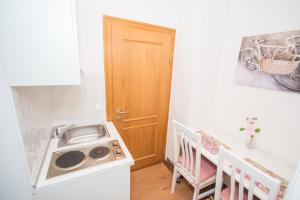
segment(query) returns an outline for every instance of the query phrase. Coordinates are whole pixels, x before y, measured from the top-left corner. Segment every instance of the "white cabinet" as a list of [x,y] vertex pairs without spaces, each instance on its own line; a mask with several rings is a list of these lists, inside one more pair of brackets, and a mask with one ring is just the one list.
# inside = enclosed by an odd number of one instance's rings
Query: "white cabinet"
[[0,2],[0,56],[6,80],[10,86],[16,86],[55,85],[69,85],[80,84],[80,74],[77,47],[75,2],[72,0],[6,0]]
[[78,178],[75,180],[71,180],[65,181],[55,186],[52,185],[47,188],[43,189],[36,189],[33,196],[33,200],[130,200],[130,166],[122,165],[108,168],[102,172],[94,173],[89,176]]

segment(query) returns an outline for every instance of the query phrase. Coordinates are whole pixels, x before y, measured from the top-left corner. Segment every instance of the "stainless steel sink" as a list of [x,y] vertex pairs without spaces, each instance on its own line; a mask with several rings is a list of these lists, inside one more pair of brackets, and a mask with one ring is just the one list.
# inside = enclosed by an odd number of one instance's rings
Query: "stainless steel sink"
[[109,137],[109,134],[104,124],[90,124],[88,125],[73,125],[62,128],[61,129],[60,138],[58,143],[58,147],[61,147],[74,144],[91,141],[94,140],[106,137]]

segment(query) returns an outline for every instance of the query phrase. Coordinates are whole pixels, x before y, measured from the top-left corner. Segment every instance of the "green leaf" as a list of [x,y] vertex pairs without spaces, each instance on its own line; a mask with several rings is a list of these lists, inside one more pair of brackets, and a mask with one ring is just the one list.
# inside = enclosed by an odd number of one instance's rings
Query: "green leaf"
[[253,118],[251,119],[253,120],[257,120],[259,119],[255,117]]
[[244,131],[246,129],[244,128],[240,128],[240,131]]
[[261,129],[260,128],[256,128],[255,131],[256,133],[260,133]]

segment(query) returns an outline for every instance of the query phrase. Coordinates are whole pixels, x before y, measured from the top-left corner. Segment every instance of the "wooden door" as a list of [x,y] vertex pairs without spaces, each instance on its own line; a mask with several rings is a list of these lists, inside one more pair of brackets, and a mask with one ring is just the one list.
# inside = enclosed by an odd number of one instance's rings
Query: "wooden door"
[[105,59],[106,87],[107,113],[107,119],[112,121],[115,125],[135,160],[134,170],[162,161],[164,157],[168,116],[173,54],[175,30],[171,29],[112,17],[104,16],[104,37]]

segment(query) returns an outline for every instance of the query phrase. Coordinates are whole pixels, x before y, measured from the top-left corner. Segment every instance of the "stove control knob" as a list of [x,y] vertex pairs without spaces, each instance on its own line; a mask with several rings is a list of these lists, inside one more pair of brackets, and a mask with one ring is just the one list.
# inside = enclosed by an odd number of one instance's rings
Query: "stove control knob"
[[113,147],[117,147],[118,146],[118,142],[116,141],[113,142]]
[[120,155],[121,153],[121,149],[117,149],[116,152],[117,155]]

